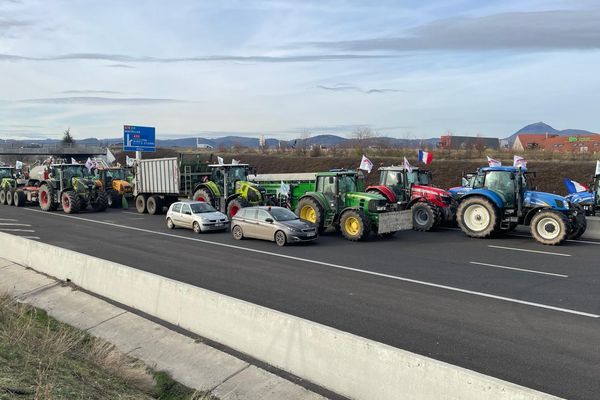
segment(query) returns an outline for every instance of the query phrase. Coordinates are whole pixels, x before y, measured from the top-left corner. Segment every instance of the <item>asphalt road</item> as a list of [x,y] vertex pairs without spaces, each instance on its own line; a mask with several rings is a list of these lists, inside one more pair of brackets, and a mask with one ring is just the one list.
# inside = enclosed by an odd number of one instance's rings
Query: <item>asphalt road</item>
[[427,233],[407,231],[390,238],[352,244],[333,234],[323,235],[317,243],[279,248],[273,243],[252,240],[234,241],[229,233],[196,234],[184,229],[167,230],[163,216],[139,215],[133,210],[109,210],[104,213],[85,213],[70,217],[61,212],[45,213],[34,207],[22,208],[0,206],[0,231],[16,234],[128,265],[327,325],[400,348],[569,399],[598,399],[600,390],[600,242],[586,241],[569,242],[557,247],[542,246],[526,235],[514,235],[488,240],[469,239],[457,230],[446,229]]

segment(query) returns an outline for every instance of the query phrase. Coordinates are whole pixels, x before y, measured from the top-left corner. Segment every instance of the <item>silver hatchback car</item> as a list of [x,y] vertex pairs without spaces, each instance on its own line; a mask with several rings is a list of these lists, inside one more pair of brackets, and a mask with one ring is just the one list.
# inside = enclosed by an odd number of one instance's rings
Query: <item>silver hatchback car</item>
[[197,233],[208,231],[225,230],[229,227],[229,221],[226,215],[216,210],[213,206],[208,203],[199,201],[185,201],[181,202],[176,202],[171,205],[166,215],[166,222],[169,229],[177,227],[191,228]]
[[318,238],[317,227],[313,224],[307,221],[299,219],[294,213],[286,208],[271,206],[265,206],[261,207],[249,207],[241,209],[232,219],[231,225],[233,238],[239,240],[246,238],[252,238],[275,241],[278,246],[283,246],[289,243],[313,241]]

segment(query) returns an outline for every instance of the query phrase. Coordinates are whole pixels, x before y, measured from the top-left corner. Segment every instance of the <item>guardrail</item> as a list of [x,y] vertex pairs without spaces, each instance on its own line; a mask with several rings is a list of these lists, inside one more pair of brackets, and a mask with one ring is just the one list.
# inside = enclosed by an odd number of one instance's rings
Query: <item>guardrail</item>
[[352,399],[395,400],[401,398],[416,400],[424,399],[499,400],[548,400],[556,397],[393,347],[316,323],[130,267],[72,251],[0,232],[0,249],[4,258],[62,280],[68,280],[87,290],[146,313],[263,361]]

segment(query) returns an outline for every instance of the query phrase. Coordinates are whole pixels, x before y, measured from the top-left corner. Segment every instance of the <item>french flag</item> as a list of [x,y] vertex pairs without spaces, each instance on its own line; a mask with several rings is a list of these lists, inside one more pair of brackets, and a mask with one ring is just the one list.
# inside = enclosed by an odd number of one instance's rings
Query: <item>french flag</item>
[[427,152],[422,150],[419,150],[418,153],[418,161],[424,163],[425,165],[429,165],[432,161],[433,155],[431,152]]
[[565,178],[564,183],[567,189],[569,194],[584,192],[588,191],[590,189],[585,185],[581,184],[575,181]]

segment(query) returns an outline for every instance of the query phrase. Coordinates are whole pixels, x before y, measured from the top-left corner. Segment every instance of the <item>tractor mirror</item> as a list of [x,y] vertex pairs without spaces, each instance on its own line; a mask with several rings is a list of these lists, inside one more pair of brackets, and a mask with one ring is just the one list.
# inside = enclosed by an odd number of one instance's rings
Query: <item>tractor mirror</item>
[[328,180],[329,185],[330,184],[334,184],[335,181],[333,176],[330,176]]
[[271,218],[267,218],[266,217],[265,222],[272,223],[275,221]]

